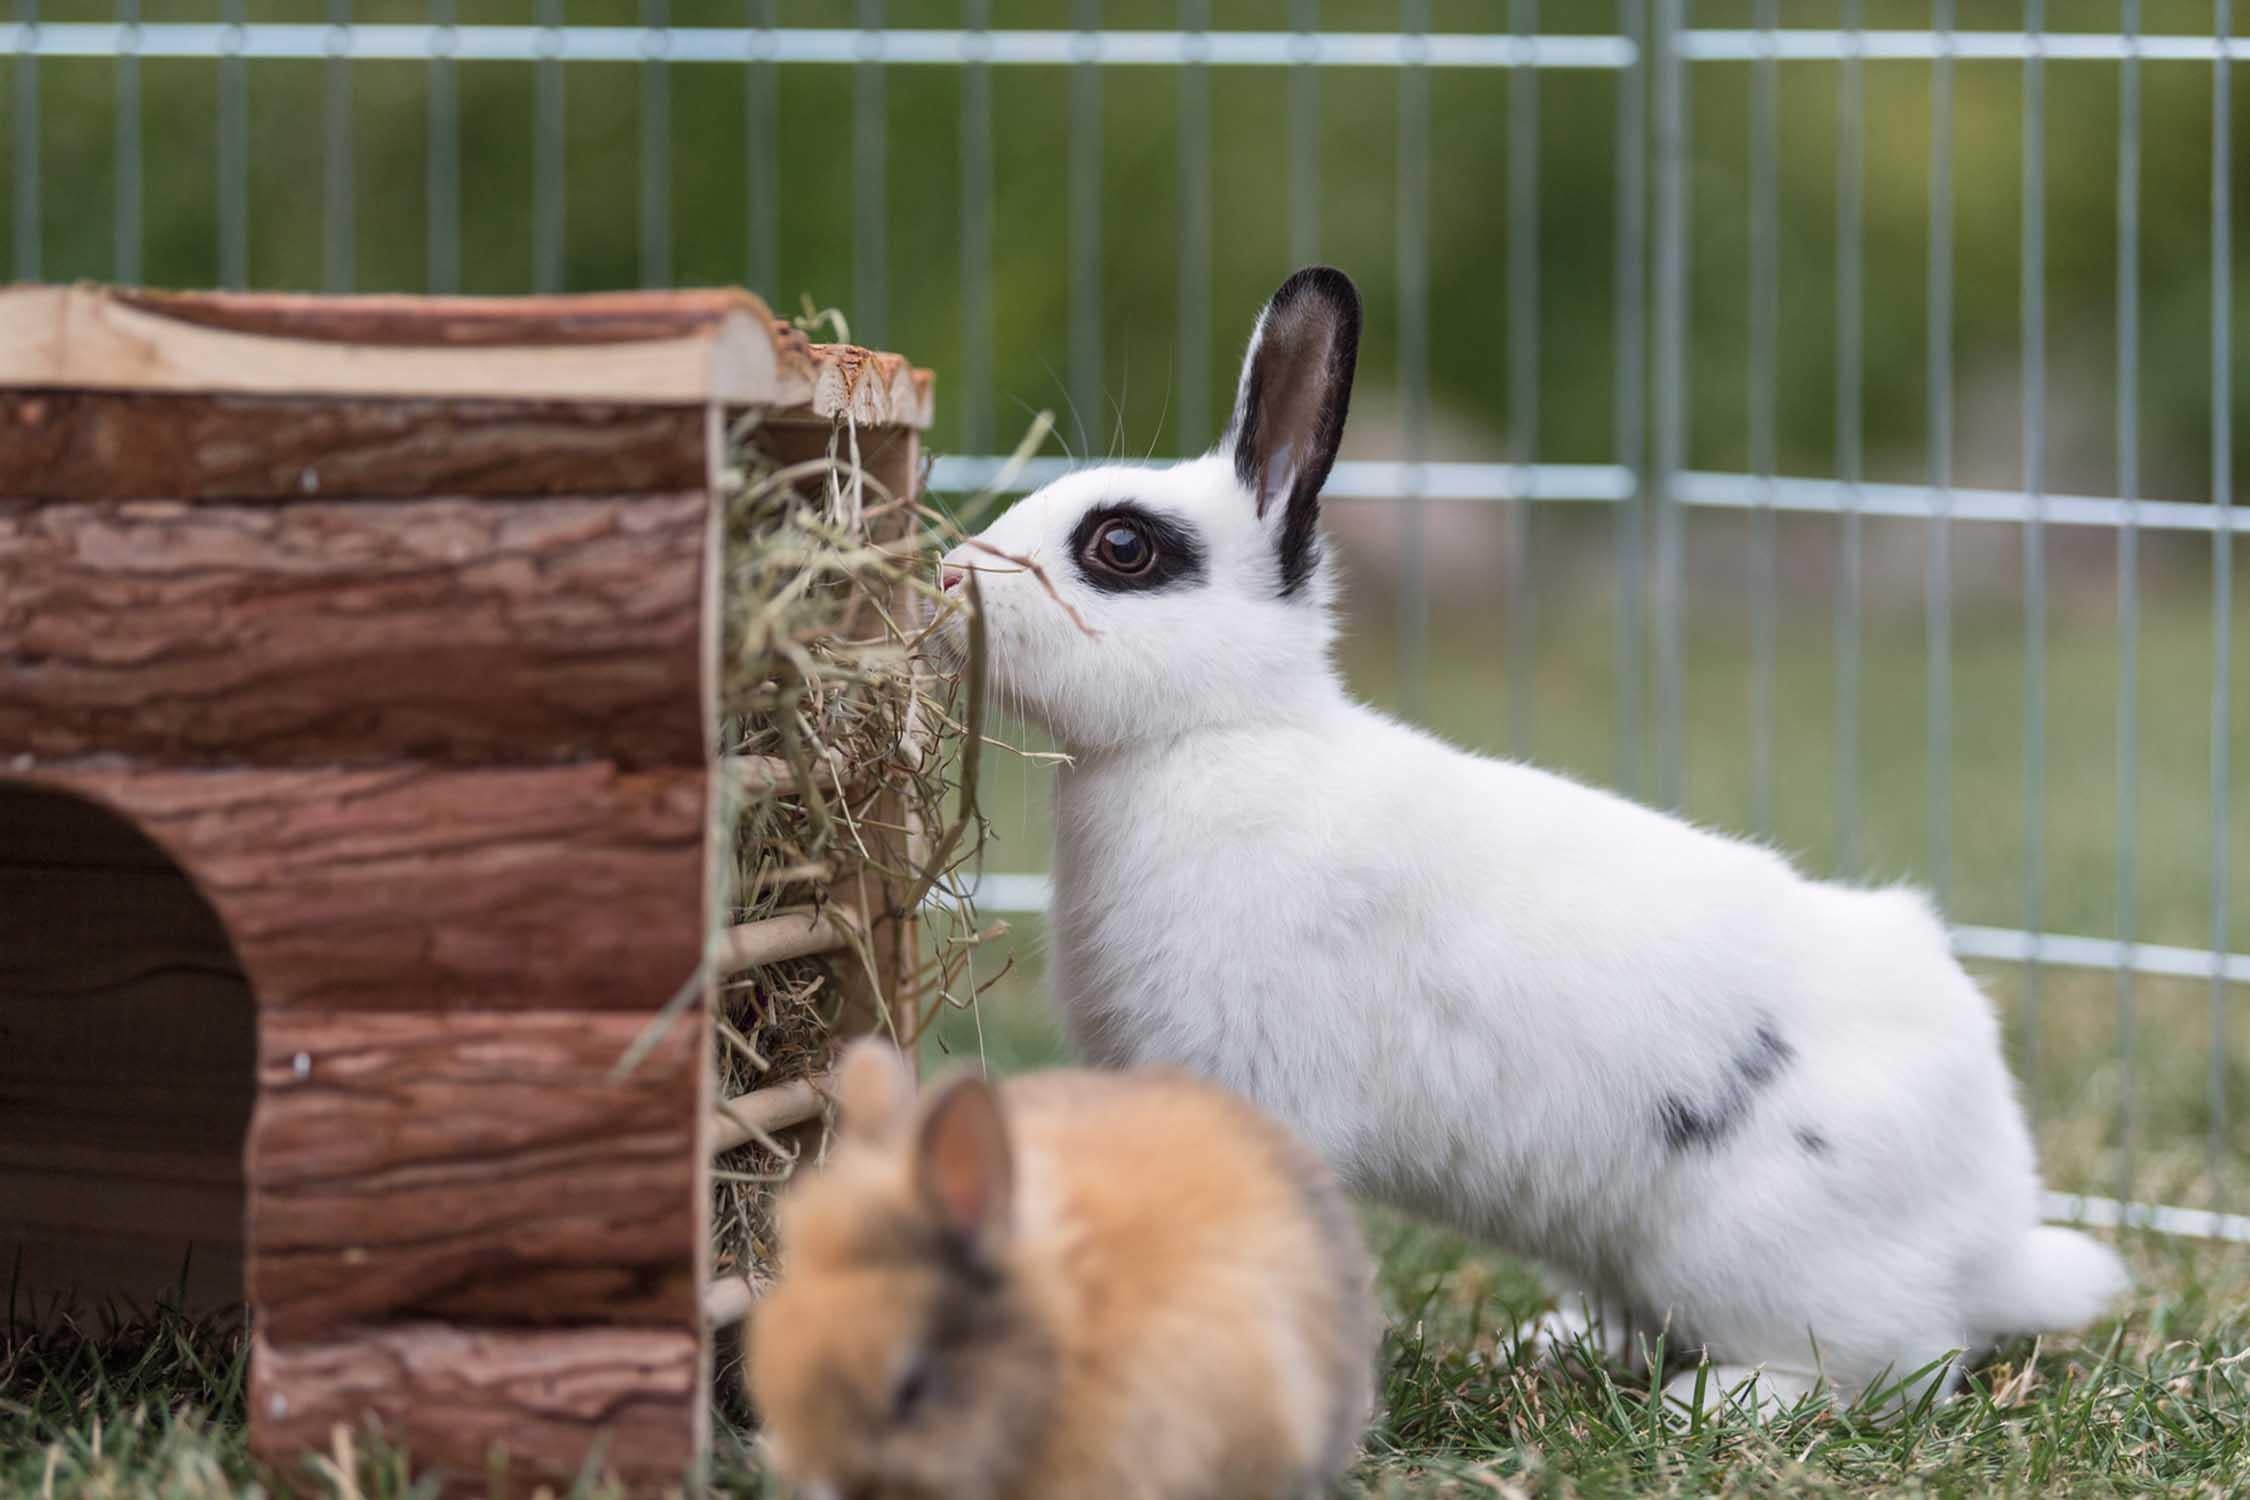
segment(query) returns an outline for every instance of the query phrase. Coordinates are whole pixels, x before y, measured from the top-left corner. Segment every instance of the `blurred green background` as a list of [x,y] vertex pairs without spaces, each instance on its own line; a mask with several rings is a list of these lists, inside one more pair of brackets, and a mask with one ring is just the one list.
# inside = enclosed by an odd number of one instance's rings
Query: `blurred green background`
[[[1641,463],[1646,431],[1617,425],[1619,98],[1640,76],[1601,70],[1316,70],[1313,137],[1291,143],[1302,80],[1284,67],[1209,70],[1207,151],[1181,138],[1189,76],[1173,66],[991,69],[989,232],[964,222],[964,144],[980,128],[973,75],[950,66],[565,65],[560,236],[537,215],[538,67],[473,61],[449,70],[458,107],[458,287],[479,292],[747,282],[778,307],[839,306],[856,335],[938,370],[937,451],[1004,452],[1044,408],[1072,449],[1162,455],[1197,450],[1221,425],[1242,341],[1261,300],[1305,251],[1350,270],[1369,316],[1348,459],[1404,455],[1402,259],[1402,110],[1427,86],[1428,458]],[[1815,869],[1936,882],[1957,921],[2108,936],[2126,921],[2121,862],[2131,860],[2131,930],[2142,939],[2200,948],[2212,941],[2214,840],[2232,849],[2231,947],[2250,947],[2249,755],[2234,757],[2231,827],[2213,822],[2211,755],[2250,724],[2249,650],[2236,631],[2230,724],[2213,726],[2213,540],[2180,532],[2143,539],[2136,693],[2120,697],[2119,541],[2104,528],[2055,528],[2047,534],[2045,798],[2025,802],[2026,607],[2019,526],[1955,524],[1944,742],[1934,749],[1925,584],[1933,527],[1920,519],[1866,523],[1858,635],[1839,639],[1840,523],[1823,516],[1778,519],[1770,817],[1751,771],[1757,536],[1743,514],[1693,510],[1685,520],[1683,803],[1694,817],[1770,837]],[[1505,749],[1644,795],[1655,788],[1648,631],[1620,606],[1647,594],[1620,547],[1651,536],[1638,507],[1554,503],[1514,527],[1506,505],[1430,505],[1423,571],[1407,570],[1401,503],[1344,500],[1330,507],[1347,580],[1345,665],[1357,689],[1478,748]],[[2250,1147],[2249,1106],[2218,1127],[2211,1058],[2227,1097],[2250,1105],[2250,1032],[2204,982],[1992,970],[2049,1144],[2073,1186],[2140,1185],[2197,1202],[2220,1194],[2206,1168]],[[246,280],[260,287],[420,290],[431,281],[432,64],[247,63]],[[2060,60],[2046,67],[2044,465],[2054,493],[2118,494],[2120,67]],[[2212,67],[2155,61],[2143,67],[2137,411],[2142,495],[2198,503],[2212,497]],[[2016,489],[2023,479],[2023,100],[2019,62],[1958,63],[1953,118],[1952,476],[1959,485]],[[1391,31],[1414,9],[1376,0],[886,0],[435,0],[243,0],[245,20],[408,22],[953,27],[982,12],[995,27],[1170,28],[1197,14],[1228,30]],[[1864,422],[1867,478],[1918,484],[1926,476],[1932,67],[1879,61],[1865,67]],[[1700,61],[1689,66],[1689,314],[1683,371],[1690,468],[1740,472],[1751,464],[1753,67]],[[1790,61],[1778,69],[1774,453],[1781,472],[1833,476],[1838,468],[1838,64]],[[119,273],[117,63],[0,59],[0,167],[16,276],[108,278]],[[221,65],[204,59],[138,64],[141,226],[123,269],[166,286],[221,280]],[[988,783],[995,872],[1043,868],[1046,771],[996,754]],[[1053,1052],[1037,1003],[1035,921],[987,1018],[1022,1058]],[[1536,88],[1535,226],[1511,217],[1509,116],[1519,88]],[[1432,642],[1418,693],[1398,678],[1401,574],[1425,580]],[[1543,31],[1613,35],[1635,11],[1607,0],[1546,0]],[[1430,0],[1433,31],[1503,32],[1517,9],[1494,0]],[[2117,0],[2050,0],[2046,23],[2059,32],[2116,30]],[[2208,35],[2210,0],[2146,0],[2146,30]],[[120,11],[95,0],[17,0],[16,20],[110,22]],[[2237,216],[2250,188],[2250,105],[2238,93],[2231,134]],[[1959,0],[1963,29],[2019,29],[2019,4]],[[143,21],[220,20],[214,0],[142,0]],[[1930,4],[1866,0],[1869,27],[1924,28]],[[1536,429],[1507,350],[1533,321]],[[1508,254],[1532,236],[1537,297],[1510,300]],[[1697,27],[1750,25],[1754,0],[1701,0]],[[1837,0],[1784,0],[1786,26],[1837,25]],[[1208,192],[1209,244],[1183,246],[1183,207]],[[2139,774],[2120,805],[2120,730],[2136,732]],[[2234,426],[2250,398],[2236,361]]]

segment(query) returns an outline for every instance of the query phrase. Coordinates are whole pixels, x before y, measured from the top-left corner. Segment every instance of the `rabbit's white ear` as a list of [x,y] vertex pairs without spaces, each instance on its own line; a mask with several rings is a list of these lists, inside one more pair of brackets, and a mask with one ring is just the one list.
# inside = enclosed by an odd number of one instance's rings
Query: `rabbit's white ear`
[[1351,279],[1335,268],[1316,266],[1297,271],[1277,290],[1259,319],[1240,379],[1236,408],[1228,436],[1237,477],[1255,498],[1259,517],[1264,518],[1278,499],[1284,506],[1278,549],[1283,595],[1292,594],[1312,571],[1319,496],[1335,458],[1347,417],[1361,322],[1360,301]]

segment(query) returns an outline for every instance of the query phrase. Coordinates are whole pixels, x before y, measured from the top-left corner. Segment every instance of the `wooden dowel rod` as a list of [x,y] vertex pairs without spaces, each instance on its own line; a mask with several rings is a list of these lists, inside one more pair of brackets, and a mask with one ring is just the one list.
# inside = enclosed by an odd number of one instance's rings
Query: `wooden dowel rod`
[[[743,755],[723,757],[723,768],[743,792],[753,796],[777,792],[786,794],[797,790],[797,772],[785,758],[774,756]],[[821,790],[831,795],[836,795],[843,783],[834,760],[824,760],[815,767],[815,776]]]
[[721,961],[729,972],[835,951],[847,945],[856,931],[852,915],[836,905],[823,908],[795,907],[755,922],[731,926],[722,936]]
[[706,1326],[713,1328],[725,1327],[744,1321],[756,1299],[756,1293],[745,1278],[735,1275],[721,1278],[707,1285],[703,1297],[703,1310]]
[[770,1134],[818,1117],[821,1110],[823,1092],[829,1080],[824,1076],[794,1080],[763,1088],[721,1102],[714,1112],[712,1150],[714,1154],[736,1148],[760,1134]]

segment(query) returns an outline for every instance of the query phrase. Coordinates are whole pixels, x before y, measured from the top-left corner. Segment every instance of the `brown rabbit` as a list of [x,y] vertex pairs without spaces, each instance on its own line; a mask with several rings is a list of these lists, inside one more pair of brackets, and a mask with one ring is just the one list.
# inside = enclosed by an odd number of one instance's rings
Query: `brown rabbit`
[[1348,1464],[1370,1411],[1376,1321],[1368,1259],[1350,1209],[1328,1172],[1273,1121],[1233,1096],[1180,1074],[1053,1071],[993,1084],[961,1076],[916,1103],[910,1070],[888,1043],[858,1042],[840,1069],[841,1134],[825,1166],[791,1190],[781,1207],[782,1277],[754,1314],[748,1374],[776,1466],[811,1495],[833,1500],[1294,1496],[1320,1492]]

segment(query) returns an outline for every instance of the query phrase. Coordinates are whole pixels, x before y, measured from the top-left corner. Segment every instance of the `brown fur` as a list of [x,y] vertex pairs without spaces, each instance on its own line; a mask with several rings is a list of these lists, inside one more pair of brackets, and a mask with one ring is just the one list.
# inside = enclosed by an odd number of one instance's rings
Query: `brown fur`
[[[1348,1463],[1370,1408],[1375,1321],[1369,1264],[1351,1215],[1327,1171],[1270,1120],[1234,1097],[1180,1074],[1049,1072],[987,1087],[966,1079],[910,1107],[896,1086],[904,1064],[886,1047],[861,1043],[845,1062],[843,1135],[826,1166],[793,1189],[781,1209],[783,1273],[751,1328],[750,1384],[783,1472],[841,1500],[1284,1496],[1318,1490]],[[982,1161],[1003,1193],[996,1220],[963,1184]]]

